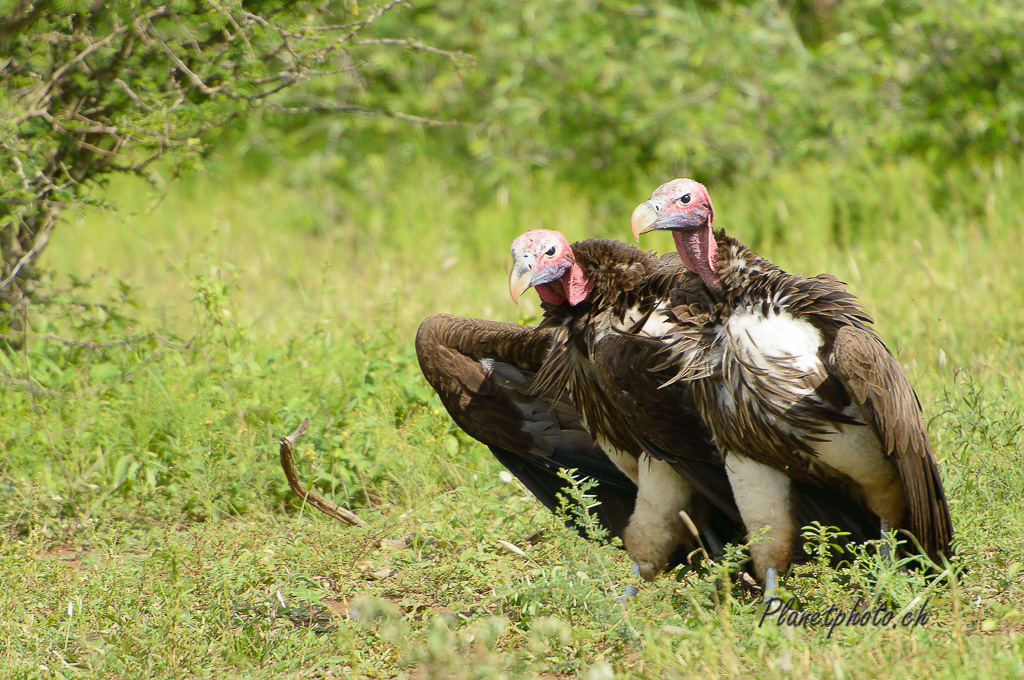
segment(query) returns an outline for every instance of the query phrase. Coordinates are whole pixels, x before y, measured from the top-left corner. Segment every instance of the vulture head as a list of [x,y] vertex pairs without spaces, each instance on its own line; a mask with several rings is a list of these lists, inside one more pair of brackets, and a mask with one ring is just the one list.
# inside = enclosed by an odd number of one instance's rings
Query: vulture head
[[574,306],[585,300],[593,288],[592,283],[576,262],[569,243],[559,231],[537,229],[526,232],[512,242],[513,263],[510,273],[509,288],[512,299],[517,303],[521,294],[531,287],[535,287],[542,301],[557,304],[567,301]]
[[713,288],[719,288],[719,281],[715,270],[717,245],[712,230],[714,211],[710,197],[705,187],[692,179],[680,178],[664,184],[653,192],[650,199],[637,207],[631,216],[631,230],[637,240],[641,234],[657,229],[671,230],[676,247],[684,266],[700,275],[705,284]]

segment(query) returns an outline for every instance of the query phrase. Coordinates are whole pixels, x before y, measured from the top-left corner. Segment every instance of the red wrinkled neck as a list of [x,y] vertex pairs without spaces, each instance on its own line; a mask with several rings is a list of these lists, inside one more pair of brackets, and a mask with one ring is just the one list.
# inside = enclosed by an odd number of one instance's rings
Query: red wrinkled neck
[[673,239],[678,253],[684,265],[689,269],[699,275],[707,286],[713,289],[717,289],[721,287],[720,279],[715,269],[717,262],[717,244],[710,223],[696,231],[690,232],[673,231]]
[[560,279],[551,283],[540,284],[534,287],[542,301],[552,304],[560,304],[566,300],[561,281]]
[[567,300],[571,306],[575,306],[587,299],[594,287],[593,283],[578,264],[574,263],[561,279],[549,283],[536,286],[537,293],[543,301],[553,304],[560,304]]

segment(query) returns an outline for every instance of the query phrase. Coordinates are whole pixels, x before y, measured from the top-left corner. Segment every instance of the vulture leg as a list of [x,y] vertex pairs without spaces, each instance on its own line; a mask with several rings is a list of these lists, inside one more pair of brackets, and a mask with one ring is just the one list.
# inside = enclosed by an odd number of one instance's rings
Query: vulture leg
[[890,549],[887,540],[887,535],[893,528],[890,522],[883,517],[880,522],[880,527],[882,543],[880,550],[881,555],[887,560],[890,556]]
[[777,586],[777,571],[787,569],[791,563],[797,530],[790,506],[790,479],[785,473],[746,457],[729,452],[725,460],[727,472],[740,513],[750,538],[756,539],[749,549],[757,573],[765,588],[766,593]]
[[778,577],[777,570],[773,567],[768,567],[765,572],[764,581],[764,601],[767,602],[774,596],[775,589],[776,591],[778,587]]
[[938,564],[951,554],[953,529],[938,467],[928,440],[919,402],[899,363],[871,329],[847,325],[837,332],[828,361],[830,369],[842,382],[845,389],[859,408],[861,418],[868,427],[848,428],[854,436],[860,431],[860,444],[851,438],[846,444],[848,463],[858,469],[848,475],[861,484],[868,507],[892,527],[907,531],[914,536],[929,559]]
[[711,551],[712,557],[718,557],[724,554],[724,543],[718,537],[716,533],[712,530],[710,526],[706,526],[703,531],[704,540]]
[[[623,604],[628,604],[629,601],[637,596],[638,592],[638,587],[630,585],[625,588],[624,594],[616,598]],[[641,571],[640,566],[637,562],[634,562],[630,575],[634,577],[640,575]]]
[[906,497],[897,465],[887,456],[879,439],[868,426],[850,426],[835,434],[828,440],[818,444],[816,449],[821,462],[834,468],[854,480],[861,487],[867,507],[882,519],[882,533],[901,525],[901,520],[906,514]]
[[695,540],[679,514],[681,510],[690,511],[694,498],[693,488],[667,463],[642,454],[638,468],[638,491],[635,508],[623,536],[625,548],[636,563],[636,567],[645,580],[652,581],[666,567],[673,553],[680,544]]

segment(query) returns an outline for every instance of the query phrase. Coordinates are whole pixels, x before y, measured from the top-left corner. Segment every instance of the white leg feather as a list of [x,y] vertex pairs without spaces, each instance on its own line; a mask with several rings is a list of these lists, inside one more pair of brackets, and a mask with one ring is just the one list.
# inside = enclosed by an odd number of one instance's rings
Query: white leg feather
[[647,580],[653,580],[666,565],[672,553],[691,534],[678,514],[680,510],[690,511],[694,493],[692,487],[665,462],[643,455],[640,460],[638,468],[638,493],[635,508],[623,537],[625,546],[630,555],[638,564],[641,575]]
[[759,578],[765,583],[769,568],[784,570],[790,565],[796,531],[789,503],[790,479],[783,473],[771,467],[763,465],[747,457],[729,452],[726,457],[726,468],[736,502],[749,537],[762,537],[751,545],[750,552]]
[[[896,465],[884,453],[880,442],[871,429],[865,426],[845,426],[842,431],[831,435],[830,439],[815,446],[819,461],[850,477],[861,487],[868,507],[892,526],[900,526],[906,506],[904,489]],[[846,414],[862,418],[860,413],[852,406]]]

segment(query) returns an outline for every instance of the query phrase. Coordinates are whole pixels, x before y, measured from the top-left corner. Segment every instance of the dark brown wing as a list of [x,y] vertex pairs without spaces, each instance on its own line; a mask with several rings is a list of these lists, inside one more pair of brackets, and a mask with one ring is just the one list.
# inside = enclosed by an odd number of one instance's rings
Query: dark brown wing
[[440,314],[426,318],[417,332],[416,347],[422,372],[458,426],[486,446],[552,512],[559,508],[559,495],[568,485],[557,473],[563,469],[577,469],[579,477],[591,478],[598,484],[591,492],[599,503],[592,512],[613,535],[621,537],[633,510],[637,487],[606,457],[583,426],[582,419],[564,394],[557,400],[551,395],[532,395],[529,388],[551,345],[551,331],[511,324]]
[[[680,370],[674,366],[664,367],[663,341],[640,336],[614,334],[601,341],[596,354],[595,366],[603,386],[627,416],[648,454],[666,461],[713,505],[719,516],[712,525],[727,536],[743,530],[722,459],[699,415],[688,383],[681,382],[665,385]],[[841,490],[822,488],[793,479],[791,490],[792,509],[799,526],[805,526],[817,521],[849,533],[844,542],[864,542],[878,537],[878,518],[864,507],[860,500]]]
[[939,556],[950,557],[953,530],[947,503],[937,464],[928,440],[918,400],[896,359],[872,330],[863,327],[843,326],[836,334],[828,360],[828,368],[843,384],[878,437],[886,452],[897,464],[906,497],[909,517],[906,526],[914,535],[932,560],[941,563]]
[[704,497],[736,521],[740,520],[721,458],[699,416],[690,389],[676,384],[661,389],[662,385],[674,376],[670,370],[655,371],[650,369],[664,362],[661,353],[663,343],[654,339],[620,333],[610,333],[597,343],[594,354],[595,371],[603,388],[631,424],[637,438],[649,455],[666,461]]

